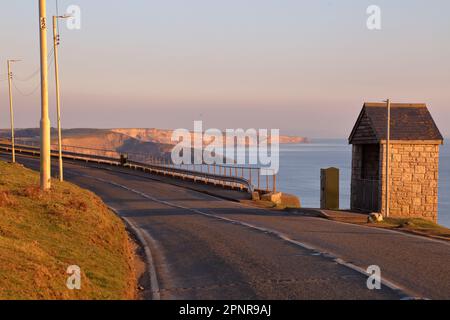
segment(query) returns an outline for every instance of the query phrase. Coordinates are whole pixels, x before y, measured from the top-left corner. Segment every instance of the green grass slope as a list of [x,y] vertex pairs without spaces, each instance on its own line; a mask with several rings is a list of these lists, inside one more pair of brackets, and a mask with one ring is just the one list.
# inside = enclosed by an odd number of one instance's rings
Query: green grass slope
[[[133,256],[130,241],[122,221],[109,210],[97,196],[72,184],[53,181],[52,192],[44,193],[39,192],[39,174],[33,171],[0,161],[0,299],[134,299],[136,285],[133,267]],[[69,290],[66,285],[67,277],[66,270],[71,264],[81,267],[81,290]]]

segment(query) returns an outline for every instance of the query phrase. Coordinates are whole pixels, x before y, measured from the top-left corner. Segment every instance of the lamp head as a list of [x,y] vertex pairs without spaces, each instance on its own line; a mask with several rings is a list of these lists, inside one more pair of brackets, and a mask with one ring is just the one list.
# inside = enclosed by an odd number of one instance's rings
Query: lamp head
[[64,19],[73,18],[73,15],[67,14],[63,14],[65,15],[57,16],[55,17],[58,19]]

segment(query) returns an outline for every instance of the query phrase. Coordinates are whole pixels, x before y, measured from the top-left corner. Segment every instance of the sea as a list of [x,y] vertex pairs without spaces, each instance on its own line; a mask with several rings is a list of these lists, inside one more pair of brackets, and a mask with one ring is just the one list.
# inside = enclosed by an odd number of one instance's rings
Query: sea
[[[351,153],[352,149],[346,140],[338,139],[313,139],[309,144],[288,144],[280,146],[280,169],[278,177],[278,190],[299,196],[303,207],[310,207],[315,208],[320,207],[320,170],[323,168],[335,167],[340,170],[340,205],[341,209],[346,209],[350,208]],[[445,144],[441,147],[440,160],[439,189],[439,224],[450,227],[450,146]]]

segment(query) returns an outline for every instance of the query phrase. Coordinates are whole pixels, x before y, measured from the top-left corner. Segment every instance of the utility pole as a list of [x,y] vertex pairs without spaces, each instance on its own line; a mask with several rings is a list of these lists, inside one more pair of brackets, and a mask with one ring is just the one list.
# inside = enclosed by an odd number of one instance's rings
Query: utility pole
[[13,76],[11,70],[11,63],[17,62],[20,60],[7,60],[8,77],[9,91],[10,112],[10,116],[11,136],[12,160],[12,164],[16,162],[15,151],[15,142],[14,123],[14,113],[13,106],[12,85],[12,78]]
[[39,0],[39,10],[40,42],[40,53],[41,75],[41,116],[40,127],[41,131],[40,136],[40,185],[41,191],[48,191],[51,187],[51,166],[50,133],[50,124],[48,106],[48,73],[47,38],[47,28],[46,5],[46,0]]
[[62,133],[61,122],[60,99],[59,75],[58,52],[58,48],[60,41],[60,36],[58,32],[58,19],[64,19],[70,16],[53,16],[53,25],[54,59],[55,70],[56,92],[56,96],[57,118],[58,142],[59,160],[59,180],[64,181],[63,172],[62,146]]
[[391,104],[390,99],[386,99],[387,107],[387,126],[386,147],[386,181],[385,190],[386,188],[385,203],[385,216],[388,217],[390,216],[390,140],[391,118]]

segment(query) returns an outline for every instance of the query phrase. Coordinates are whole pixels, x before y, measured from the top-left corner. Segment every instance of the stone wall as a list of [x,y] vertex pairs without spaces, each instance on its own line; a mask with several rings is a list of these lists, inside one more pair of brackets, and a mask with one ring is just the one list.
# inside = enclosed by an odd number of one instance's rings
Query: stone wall
[[[394,217],[406,217],[411,218],[420,217],[437,223],[438,211],[438,182],[439,160],[439,150],[440,146],[435,144],[400,144],[391,144],[391,159],[390,198],[390,215]],[[385,167],[385,160],[386,144],[381,145],[381,157],[380,166],[382,191],[379,197],[383,215],[385,211]]]

